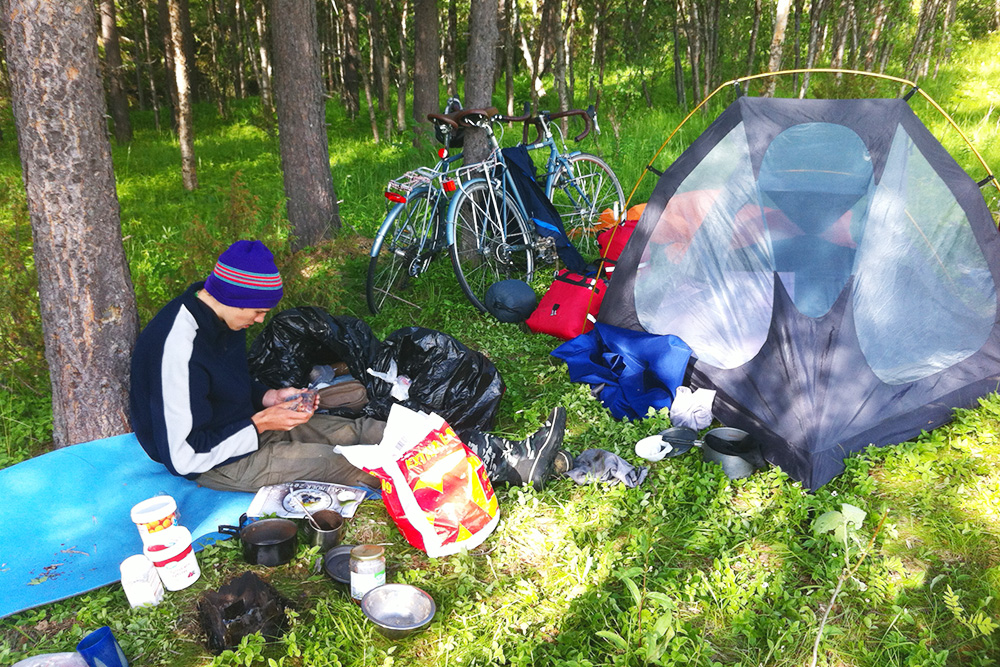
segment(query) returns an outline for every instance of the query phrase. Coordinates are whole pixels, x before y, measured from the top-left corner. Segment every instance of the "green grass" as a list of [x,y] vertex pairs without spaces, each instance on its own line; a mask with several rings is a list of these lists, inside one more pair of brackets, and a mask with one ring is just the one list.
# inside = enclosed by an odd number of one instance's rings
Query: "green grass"
[[[406,545],[379,503],[366,503],[348,529],[346,540],[386,542],[390,580],[417,584],[434,596],[439,612],[428,632],[394,643],[378,635],[344,594],[309,568],[316,555],[303,547],[293,563],[274,569],[255,569],[292,601],[291,631],[276,642],[253,637],[236,651],[214,658],[205,650],[195,608],[199,595],[247,569],[234,543],[220,543],[201,554],[202,580],[153,609],[130,610],[121,587],[116,585],[0,620],[0,665],[42,652],[70,650],[87,631],[110,624],[135,665],[730,665],[809,665],[818,635],[820,666],[996,665],[1000,650],[1000,457],[1000,398],[993,394],[974,409],[958,411],[952,423],[899,446],[871,450],[849,461],[846,473],[812,494],[774,468],[734,482],[694,452],[652,465],[647,481],[636,489],[553,482],[541,493],[517,489],[500,492],[503,520],[494,536],[472,553],[434,561]],[[413,307],[393,302],[376,318],[366,312],[363,293],[367,243],[385,212],[380,184],[405,169],[432,161],[429,153],[411,149],[407,135],[376,146],[366,138],[366,121],[352,123],[330,107],[331,159],[344,223],[358,232],[284,260],[290,289],[286,306],[311,304],[365,318],[380,337],[412,323],[446,331],[491,357],[508,384],[496,431],[519,438],[533,429],[553,405],[563,404],[569,412],[567,443],[574,452],[601,447],[635,462],[634,442],[669,425],[661,413],[640,422],[616,422],[549,354],[556,341],[482,318],[467,305],[444,258],[413,287]],[[114,151],[126,246],[145,319],[185,284],[208,270],[211,256],[238,234],[280,239],[285,230],[277,144],[253,101],[234,106],[231,118],[222,122],[209,107],[198,108],[196,142],[201,188],[191,194],[181,188],[177,147],[170,134],[153,130],[151,114],[135,113],[136,141]],[[961,55],[956,65],[922,86],[953,116],[991,165],[999,165],[996,39]],[[0,467],[44,450],[51,426],[43,377],[30,374],[41,358],[37,340],[0,380]],[[603,154],[629,192],[650,158],[684,114],[666,106],[650,111],[634,106],[616,116],[606,111],[599,145],[587,140],[582,148]],[[975,158],[934,113],[916,104],[918,113],[974,175]],[[657,165],[668,165],[719,110],[696,115],[664,151]],[[846,530],[846,543],[819,529],[833,513],[852,508],[863,510],[864,520]],[[0,145],[0,177],[18,175],[16,151],[10,141]],[[12,205],[0,212],[5,232],[23,224]],[[4,266],[6,283],[22,274]],[[21,295],[20,309],[29,309],[32,295]]]

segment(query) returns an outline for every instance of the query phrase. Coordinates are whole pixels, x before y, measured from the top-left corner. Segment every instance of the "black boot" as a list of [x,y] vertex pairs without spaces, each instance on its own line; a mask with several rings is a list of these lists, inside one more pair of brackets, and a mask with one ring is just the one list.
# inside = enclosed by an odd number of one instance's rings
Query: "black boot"
[[467,438],[469,446],[483,462],[487,475],[493,484],[510,484],[520,486],[530,485],[537,491],[542,490],[545,482],[550,476],[565,433],[566,412],[564,408],[558,407],[553,410],[545,424],[531,436],[522,441],[511,441],[491,434],[475,433]]

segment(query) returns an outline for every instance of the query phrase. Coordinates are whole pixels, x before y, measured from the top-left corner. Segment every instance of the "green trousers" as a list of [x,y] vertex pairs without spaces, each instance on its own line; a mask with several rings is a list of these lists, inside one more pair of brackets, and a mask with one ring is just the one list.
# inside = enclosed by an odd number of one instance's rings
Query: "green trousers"
[[300,480],[306,480],[378,488],[380,484],[376,478],[353,466],[342,456],[332,450],[338,445],[377,444],[381,439],[386,422],[370,418],[353,419],[317,414],[306,423],[287,431],[266,431],[259,436],[259,447],[257,451],[235,462],[221,466],[200,475],[196,482],[211,489],[256,492],[260,487]]

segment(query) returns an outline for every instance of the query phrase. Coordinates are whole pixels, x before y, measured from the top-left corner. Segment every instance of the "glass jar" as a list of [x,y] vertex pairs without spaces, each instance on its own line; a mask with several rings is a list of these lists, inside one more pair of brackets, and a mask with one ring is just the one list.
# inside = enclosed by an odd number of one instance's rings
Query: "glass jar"
[[385,559],[383,547],[376,545],[359,545],[352,549],[350,555],[350,584],[352,600],[359,605],[361,600],[369,590],[385,584],[386,580],[385,573]]

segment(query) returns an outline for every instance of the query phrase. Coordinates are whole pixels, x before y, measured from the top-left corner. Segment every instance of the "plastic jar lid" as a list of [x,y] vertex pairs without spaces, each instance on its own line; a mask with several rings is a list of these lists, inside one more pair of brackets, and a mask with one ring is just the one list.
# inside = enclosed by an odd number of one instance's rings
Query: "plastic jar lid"
[[157,567],[161,567],[168,563],[180,560],[186,556],[192,549],[191,535],[189,530],[181,526],[173,526],[157,533],[155,543],[144,546],[144,553]]
[[384,553],[384,548],[377,545],[360,545],[353,548],[350,553],[351,558],[364,561],[365,560],[370,560],[382,557]]
[[131,518],[134,523],[141,524],[149,523],[163,518],[175,513],[177,508],[175,500],[170,495],[161,495],[150,498],[139,503],[134,506],[131,511]]

